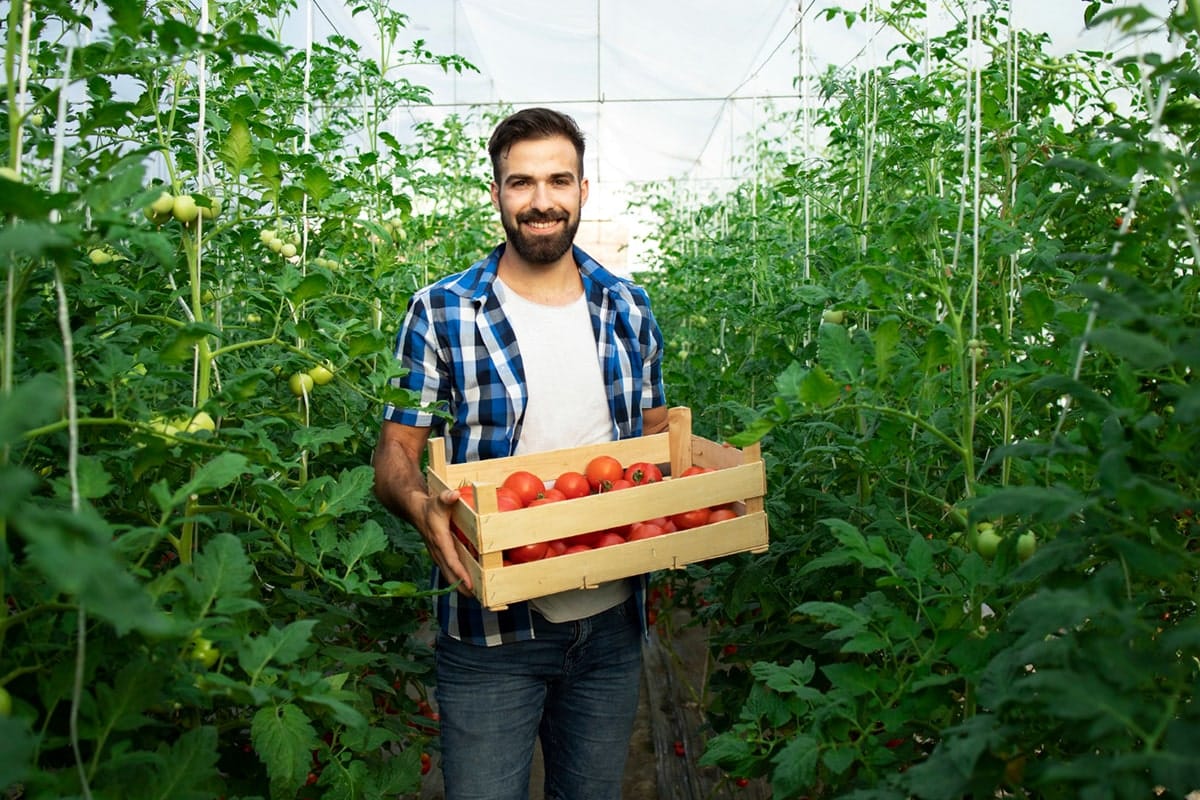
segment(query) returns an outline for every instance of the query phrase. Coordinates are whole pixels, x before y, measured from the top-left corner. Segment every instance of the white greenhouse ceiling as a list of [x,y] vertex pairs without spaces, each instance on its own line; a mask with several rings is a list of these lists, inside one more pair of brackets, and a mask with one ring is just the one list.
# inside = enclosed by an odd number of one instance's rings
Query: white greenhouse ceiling
[[[796,108],[800,102],[797,77],[803,68],[814,76],[828,67],[885,58],[891,42],[882,26],[856,25],[849,30],[841,19],[827,20],[825,11],[834,6],[862,9],[869,0],[677,0],[391,0],[391,7],[409,17],[402,41],[422,40],[433,53],[461,55],[478,68],[479,73],[446,74],[435,68],[406,68],[405,77],[432,90],[432,106],[413,108],[394,121],[396,135],[404,141],[412,123],[483,107],[547,105],[573,114],[589,139],[585,170],[593,188],[584,219],[609,220],[622,215],[630,188],[644,182],[678,179],[702,185],[742,178],[750,166],[738,157],[771,108]],[[1084,30],[1081,0],[1012,0],[1011,21],[1018,28],[1049,32],[1057,52],[1081,48],[1118,51],[1134,45],[1113,29]],[[299,0],[300,15],[313,3],[313,33],[318,40],[335,31],[364,43],[367,52],[376,52],[370,21],[337,0]],[[930,26],[935,30],[947,28],[960,0],[928,0]],[[1163,16],[1169,12],[1172,0],[1143,0],[1140,4]],[[891,5],[885,0],[873,0],[876,8]]]

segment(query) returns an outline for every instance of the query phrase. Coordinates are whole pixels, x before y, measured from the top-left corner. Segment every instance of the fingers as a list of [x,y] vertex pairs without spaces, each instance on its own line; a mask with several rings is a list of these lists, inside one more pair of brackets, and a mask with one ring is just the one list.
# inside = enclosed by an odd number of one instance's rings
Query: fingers
[[432,558],[449,582],[458,584],[458,591],[465,595],[471,595],[473,586],[470,574],[459,556],[453,536],[450,531],[450,510],[459,497],[458,490],[451,489],[442,492],[428,501],[426,511],[426,529],[425,534],[426,544]]

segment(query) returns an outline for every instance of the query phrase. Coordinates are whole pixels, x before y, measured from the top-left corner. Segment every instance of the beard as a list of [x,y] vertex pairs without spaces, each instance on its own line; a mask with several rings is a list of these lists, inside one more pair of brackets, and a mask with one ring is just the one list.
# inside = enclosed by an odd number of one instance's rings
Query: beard
[[[554,263],[571,249],[576,234],[580,223],[580,215],[572,216],[564,211],[548,213],[528,212],[514,216],[503,214],[501,219],[508,241],[522,258],[528,262],[542,265]],[[563,219],[567,224],[555,235],[526,235],[520,228],[520,223],[554,221]]]

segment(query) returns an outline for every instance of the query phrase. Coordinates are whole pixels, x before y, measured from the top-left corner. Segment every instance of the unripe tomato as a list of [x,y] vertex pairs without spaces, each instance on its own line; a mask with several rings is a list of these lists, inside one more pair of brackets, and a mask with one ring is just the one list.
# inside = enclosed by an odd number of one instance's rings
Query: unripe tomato
[[1033,555],[1037,548],[1038,544],[1036,534],[1032,531],[1026,531],[1018,536],[1016,546],[1017,554],[1021,561],[1025,561]]
[[297,250],[296,245],[290,242],[287,242],[282,244],[279,251],[282,256],[286,258],[291,258],[297,255]]
[[829,324],[836,325],[840,325],[844,322],[845,312],[842,310],[829,309],[822,312],[822,321]]
[[220,655],[219,649],[213,646],[211,641],[202,637],[198,637],[194,642],[191,653],[191,657],[195,660],[199,662],[207,669],[211,668],[217,661]]
[[311,392],[314,386],[314,380],[308,373],[300,372],[292,375],[289,379],[289,387],[292,393],[297,396],[302,396]]
[[323,365],[317,365],[308,370],[308,374],[316,385],[328,385],[333,379],[333,374],[328,368]]
[[164,191],[149,205],[149,209],[157,215],[166,215],[173,211],[175,199],[169,192]]
[[1002,538],[995,530],[991,523],[980,523],[978,527],[976,543],[976,551],[983,557],[989,560],[995,556],[1001,542]]
[[215,198],[210,198],[210,206],[206,207],[201,207],[200,212],[201,216],[206,220],[211,220],[220,215],[222,208],[221,201]]
[[93,264],[98,265],[108,264],[113,261],[113,256],[108,252],[101,248],[94,248],[89,253],[89,259]]
[[215,423],[211,416],[206,412],[202,410],[197,412],[186,424],[185,430],[189,433],[194,433],[200,431],[207,431],[211,432],[215,431]]
[[5,687],[0,686],[0,718],[12,716],[13,702],[11,695]]
[[194,221],[198,216],[200,211],[193,197],[189,194],[183,194],[175,197],[173,201],[172,213],[176,220],[186,224]]

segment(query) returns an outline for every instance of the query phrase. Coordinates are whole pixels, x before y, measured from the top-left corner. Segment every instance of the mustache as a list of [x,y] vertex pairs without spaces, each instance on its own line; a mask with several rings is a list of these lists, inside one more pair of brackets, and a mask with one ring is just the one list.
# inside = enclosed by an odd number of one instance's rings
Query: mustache
[[551,222],[569,219],[569,215],[564,212],[542,212],[530,211],[518,215],[516,218],[518,222],[523,223]]

